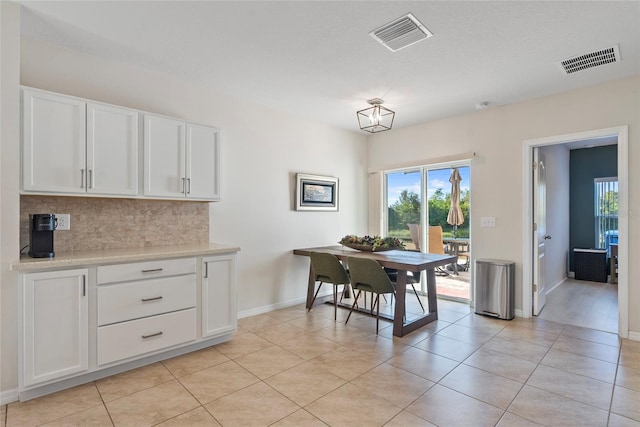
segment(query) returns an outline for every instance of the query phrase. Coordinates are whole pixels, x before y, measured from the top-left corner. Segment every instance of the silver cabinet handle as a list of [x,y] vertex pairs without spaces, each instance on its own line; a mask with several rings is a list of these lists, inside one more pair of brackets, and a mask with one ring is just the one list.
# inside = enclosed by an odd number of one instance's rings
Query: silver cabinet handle
[[142,273],[146,273],[159,272],[163,271],[163,268],[158,268],[154,269],[146,269],[141,270]]
[[154,337],[163,335],[163,332],[161,331],[155,333],[147,335],[142,335],[141,337],[142,339],[146,339]]
[[208,278],[208,262],[204,262],[205,270],[204,278]]
[[187,178],[187,194],[190,194],[191,190],[191,182],[190,178]]
[[81,188],[85,188],[85,169],[81,169]]
[[154,301],[158,301],[163,299],[163,296],[156,296],[158,297],[146,298],[142,298],[141,301],[144,302]]
[[86,277],[84,274],[82,277],[82,295],[83,297],[86,296]]
[[185,194],[185,178],[183,178],[185,177],[181,178],[182,184],[181,193]]
[[93,177],[92,170],[88,170],[89,175],[88,176],[88,188],[93,188]]

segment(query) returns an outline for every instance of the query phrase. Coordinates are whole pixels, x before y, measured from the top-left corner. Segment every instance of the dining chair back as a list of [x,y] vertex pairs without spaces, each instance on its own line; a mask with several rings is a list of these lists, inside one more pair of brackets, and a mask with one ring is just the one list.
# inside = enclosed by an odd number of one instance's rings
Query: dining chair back
[[378,333],[379,327],[379,315],[380,295],[389,293],[395,296],[395,289],[394,285],[383,268],[377,261],[373,259],[354,257],[347,257],[347,262],[351,277],[351,284],[354,290],[357,290],[353,304],[345,323],[348,323],[350,317],[353,311],[357,306],[359,296],[363,291],[375,294],[375,298],[372,308],[371,313],[373,316],[373,307],[376,307],[376,334]]
[[413,243],[415,247],[415,250],[420,251],[421,251],[421,228],[420,224],[407,224],[408,227],[410,232],[410,236]]
[[335,255],[327,253],[310,252],[311,265],[315,281],[320,282],[308,310],[312,307],[323,283],[331,283],[333,287],[334,313],[334,319],[337,319],[337,301],[338,285],[348,286],[350,283],[350,278],[348,273],[340,261]]
[[[443,232],[442,227],[438,225],[439,226],[429,226],[429,231],[428,240],[429,244],[428,249],[428,253],[434,254],[445,255],[445,246],[443,242]],[[446,276],[449,274],[441,267],[437,267],[435,271],[437,275],[442,276]]]

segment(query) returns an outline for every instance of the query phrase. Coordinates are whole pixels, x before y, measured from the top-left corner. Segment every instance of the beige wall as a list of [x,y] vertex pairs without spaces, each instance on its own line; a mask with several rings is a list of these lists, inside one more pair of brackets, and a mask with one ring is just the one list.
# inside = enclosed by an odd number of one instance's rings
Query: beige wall
[[[636,184],[640,181],[640,112],[640,77],[631,78],[516,104],[492,108],[478,112],[375,135],[370,138],[369,164],[372,169],[383,170],[386,166],[450,156],[460,153],[477,152],[471,166],[472,206],[473,254],[475,258],[494,258],[516,261],[516,307],[522,309],[523,197],[528,196],[523,193],[523,140],[533,139],[625,125],[629,125],[629,236],[640,236],[640,193]],[[640,306],[640,270],[629,268],[629,331],[636,337],[640,336],[640,311],[630,309]],[[629,238],[629,259],[632,264],[640,255],[640,240]],[[480,228],[480,219],[484,216],[495,216],[497,223],[495,228]]]
[[0,345],[0,401],[10,394],[17,382],[18,299],[17,275],[9,269],[10,263],[18,258],[19,246],[19,189],[16,185],[19,181],[19,139],[20,135],[19,124],[20,115],[19,91],[20,31],[19,27],[20,17],[18,4],[1,0],[0,5],[0,174]]

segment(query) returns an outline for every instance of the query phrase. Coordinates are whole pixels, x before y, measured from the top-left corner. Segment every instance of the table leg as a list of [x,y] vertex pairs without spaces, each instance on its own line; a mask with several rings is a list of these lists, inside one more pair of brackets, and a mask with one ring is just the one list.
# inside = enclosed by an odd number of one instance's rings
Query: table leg
[[312,304],[314,292],[315,290],[315,277],[312,265],[310,264],[307,295],[306,304],[306,309],[310,309]]
[[396,285],[396,304],[393,322],[393,335],[399,337],[404,336],[438,319],[437,306],[436,280],[435,271],[436,269],[432,268],[426,271],[429,312],[425,315],[410,322],[405,323],[406,307],[405,308],[406,288],[406,271],[399,270]]
[[406,284],[407,272],[404,270],[398,270],[396,281],[396,302],[394,314],[393,327],[393,336],[403,337],[404,333],[403,328],[404,324],[405,310],[406,288]]
[[453,267],[454,275],[458,275],[458,263],[457,265],[459,249],[457,241],[453,243],[454,250],[454,254],[456,258],[453,264]]
[[428,307],[429,313],[435,313],[435,319],[437,319],[437,303],[436,280],[435,269],[427,269],[426,272],[427,285],[428,299]]

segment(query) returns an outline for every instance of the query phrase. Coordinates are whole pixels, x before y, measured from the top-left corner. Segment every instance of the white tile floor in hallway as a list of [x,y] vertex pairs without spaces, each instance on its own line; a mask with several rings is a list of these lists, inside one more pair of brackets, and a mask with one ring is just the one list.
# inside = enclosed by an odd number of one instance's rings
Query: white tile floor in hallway
[[230,342],[37,399],[2,407],[2,425],[13,426],[148,426],[152,425],[173,426],[484,426],[640,426],[640,342],[620,340],[614,334],[538,319],[497,320],[475,315],[464,305],[440,300],[440,320],[402,338],[392,338],[390,322],[382,321],[380,335],[375,335],[375,319],[356,313],[345,326],[346,310],[339,309],[337,323],[333,318],[333,307],[320,304],[308,313],[302,305],[239,320],[240,329]]

